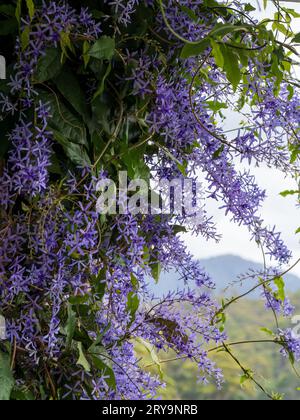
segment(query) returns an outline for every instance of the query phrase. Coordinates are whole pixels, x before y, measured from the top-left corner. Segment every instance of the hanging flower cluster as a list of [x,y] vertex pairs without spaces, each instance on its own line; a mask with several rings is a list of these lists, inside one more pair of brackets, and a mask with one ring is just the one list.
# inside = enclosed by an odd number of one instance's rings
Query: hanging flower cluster
[[[269,229],[258,213],[265,196],[248,169],[243,172],[236,169],[236,160],[270,164],[294,174],[295,160],[291,164],[289,150],[298,143],[299,97],[288,81],[281,83],[289,75],[286,69],[274,71],[272,63],[280,48],[265,27],[247,20],[247,11],[236,1],[229,7],[204,1],[105,1],[101,7],[76,9],[76,2],[36,1],[33,10],[19,9],[19,35],[14,32],[8,36],[15,42],[15,55],[11,56],[10,79],[2,90],[0,103],[4,122],[10,121],[0,174],[0,313],[5,317],[12,370],[7,398],[25,397],[39,399],[140,399],[155,398],[163,384],[158,354],[172,350],[180,358],[193,360],[199,368],[199,378],[205,382],[213,378],[220,387],[223,380],[221,372],[208,356],[209,344],[220,346],[225,342],[222,311],[212,296],[213,284],[209,276],[191,256],[178,235],[187,226],[195,233],[211,240],[219,240],[216,227],[204,207],[202,220],[192,225],[188,215],[135,214],[99,215],[96,209],[98,182],[108,177],[115,179],[118,172],[126,170],[131,179],[163,180],[184,177],[196,182],[199,172],[203,173],[207,186],[204,199],[218,201],[236,223],[247,226],[252,237],[280,266],[290,262],[291,254],[275,229]],[[231,140],[227,140],[215,115],[236,95],[240,96],[238,108],[247,110],[248,125]],[[175,269],[186,282],[194,281],[195,289],[176,290],[158,300],[151,292],[151,281],[158,281],[161,270]],[[269,308],[289,316],[293,309],[287,299],[269,287],[262,289]],[[144,367],[135,351],[138,343],[152,353],[157,374],[150,374]],[[285,352],[299,353],[299,343],[288,336],[282,343]],[[247,22],[236,33],[236,39],[229,38],[234,28],[239,28],[243,19]],[[229,58],[233,60],[231,70],[225,65]]]

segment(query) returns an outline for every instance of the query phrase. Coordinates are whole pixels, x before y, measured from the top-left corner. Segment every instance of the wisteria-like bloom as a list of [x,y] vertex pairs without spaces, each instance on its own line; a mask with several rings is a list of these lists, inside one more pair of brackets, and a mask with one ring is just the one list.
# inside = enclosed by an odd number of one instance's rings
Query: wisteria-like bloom
[[[65,1],[53,2],[48,2],[44,0],[41,8],[36,11],[35,16],[35,22],[25,21],[23,26],[23,30],[30,25],[29,43],[29,47],[24,53],[20,40],[17,42],[17,53],[21,56],[16,65],[15,74],[12,78],[10,84],[12,93],[23,91],[23,105],[32,106],[32,95],[36,93],[33,87],[32,78],[39,59],[46,54],[46,49],[50,47],[57,48],[61,38],[61,33],[69,34],[74,33],[74,36],[81,34],[97,38],[101,33],[100,24],[94,21],[91,14],[88,10],[82,8],[79,16]],[[41,18],[43,22],[40,23]]]
[[113,9],[117,17],[118,22],[126,26],[130,23],[131,23],[132,16],[136,10],[136,6],[142,1],[140,0],[130,0],[126,1],[122,0],[105,0],[105,2],[109,4]]
[[290,317],[294,314],[295,310],[295,307],[293,306],[288,298],[285,298],[284,301],[280,300],[277,296],[276,298],[276,292],[271,291],[267,289],[265,289],[263,293],[263,295],[266,301],[266,308],[274,310],[277,314],[281,314],[281,313],[286,317]]
[[282,349],[281,352],[285,357],[289,357],[290,354],[292,354],[296,361],[300,361],[300,338],[296,336],[295,336],[294,332],[290,329],[288,329],[283,331],[279,331],[280,338],[284,344]]
[[[212,296],[213,283],[210,277],[193,258],[176,232],[176,227],[187,226],[207,239],[219,239],[216,228],[205,207],[200,222],[192,226],[188,213],[181,216],[120,214],[100,217],[96,210],[96,184],[108,175],[103,168],[74,165],[65,160],[55,162],[56,153],[70,157],[75,150],[92,157],[93,153],[85,144],[79,144],[71,137],[66,153],[64,142],[51,126],[53,108],[50,103],[40,100],[40,89],[53,91],[52,87],[36,80],[40,60],[46,56],[49,48],[59,49],[72,41],[78,50],[78,65],[78,73],[83,79],[88,72],[83,49],[99,38],[104,27],[116,34],[127,30],[140,6],[154,10],[155,1],[105,0],[105,9],[113,11],[112,16],[103,15],[103,25],[96,22],[91,11],[85,8],[74,9],[65,1],[54,2],[45,0],[32,18],[22,18],[21,31],[29,30],[28,45],[21,38],[16,41],[16,61],[9,84],[11,92],[8,96],[0,95],[0,106],[3,114],[16,118],[16,123],[9,136],[9,148],[0,178],[0,312],[6,317],[8,338],[18,351],[16,363],[26,367],[27,377],[21,377],[20,369],[16,369],[16,384],[28,381],[38,396],[41,390],[32,379],[40,366],[47,375],[47,381],[56,385],[48,388],[46,397],[66,399],[98,400],[103,399],[156,399],[163,382],[162,378],[145,370],[136,352],[137,343],[158,352],[172,351],[182,359],[192,359],[198,367],[200,381],[214,380],[220,386],[223,380],[221,371],[210,359],[207,349],[210,343],[220,345],[228,338],[221,327],[212,322],[220,308]],[[258,214],[266,195],[259,187],[249,170],[241,171],[236,168],[237,158],[258,164],[265,162],[293,171],[283,146],[287,144],[281,130],[287,118],[292,125],[299,124],[299,106],[295,98],[286,105],[288,89],[284,84],[278,96],[274,98],[272,80],[254,84],[255,70],[250,67],[248,96],[259,95],[264,98],[251,114],[252,122],[262,127],[259,137],[256,130],[240,131],[230,144],[221,143],[224,135],[207,104],[207,98],[216,95],[216,85],[224,84],[226,78],[210,56],[206,64],[211,82],[190,90],[190,81],[199,64],[198,59],[180,60],[177,55],[183,44],[166,27],[161,11],[156,10],[153,31],[169,44],[169,50],[163,55],[158,41],[123,51],[121,41],[116,50],[120,62],[112,60],[107,70],[116,72],[122,62],[122,77],[116,76],[119,90],[113,89],[114,102],[126,84],[130,105],[137,99],[141,109],[131,109],[113,131],[114,147],[129,140],[128,126],[134,121],[140,131],[144,130],[154,138],[150,146],[158,145],[156,154],[145,157],[145,166],[156,180],[182,178],[183,172],[195,183],[200,172],[205,176],[205,199],[216,201],[235,223],[246,226],[251,236],[279,265],[288,263],[291,255],[276,229],[268,227]],[[207,14],[197,21],[184,11],[186,6],[195,12],[204,3],[200,0],[174,2],[163,2],[167,21],[183,37],[195,41],[208,34],[211,28],[211,15]],[[186,284],[194,284],[195,289],[174,290],[159,300],[151,294],[150,277],[158,279],[160,270],[168,271],[175,269]],[[100,115],[83,117],[93,142],[99,142],[95,135],[111,129],[98,130],[98,125],[108,106],[103,100]],[[293,309],[288,301],[279,301],[274,293],[264,290],[267,307],[290,316]],[[299,342],[287,331],[282,333],[287,343],[286,348],[300,360]],[[94,75],[103,71],[102,64],[91,60],[94,73],[88,74],[91,91],[98,85]],[[221,101],[233,93],[229,85],[219,96]],[[137,116],[145,109],[145,118],[142,122]],[[92,110],[95,105],[89,91],[88,97]],[[106,148],[113,143],[111,137]]]

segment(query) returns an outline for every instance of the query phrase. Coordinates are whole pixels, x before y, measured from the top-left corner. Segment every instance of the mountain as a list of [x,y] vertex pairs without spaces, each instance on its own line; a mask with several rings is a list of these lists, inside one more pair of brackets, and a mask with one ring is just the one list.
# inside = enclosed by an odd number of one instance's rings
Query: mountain
[[[256,285],[256,280],[252,278],[246,279],[242,282],[239,281],[240,276],[244,276],[252,270],[260,272],[263,272],[263,265],[234,255],[224,255],[220,256],[201,260],[201,265],[210,275],[216,285],[216,294],[231,296],[244,293]],[[178,273],[174,271],[162,273],[158,286],[151,283],[151,287],[156,296],[160,296],[171,290],[181,289],[185,287],[183,281],[180,281]],[[292,274],[286,274],[284,278],[286,285],[286,290],[290,292],[296,292],[300,290],[300,278]],[[250,298],[257,298],[260,293],[260,289],[251,294]],[[196,288],[192,282],[187,285],[192,289]]]

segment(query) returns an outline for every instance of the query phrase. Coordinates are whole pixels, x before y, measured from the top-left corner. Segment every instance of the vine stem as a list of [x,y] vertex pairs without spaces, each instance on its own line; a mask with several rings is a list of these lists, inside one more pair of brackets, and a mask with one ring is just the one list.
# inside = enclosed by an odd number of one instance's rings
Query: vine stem
[[[234,347],[243,345],[252,344],[274,344],[274,343],[279,345],[284,343],[285,342],[280,342],[276,340],[250,340],[246,341],[242,341],[238,342],[226,343],[226,346],[230,347]],[[182,356],[180,357],[176,357],[168,359],[162,360],[158,363],[162,364],[165,364],[181,360],[186,360],[190,358],[187,356]],[[224,349],[224,344],[207,350],[207,353],[211,353],[216,352],[222,349]],[[145,368],[150,368],[156,365],[156,363],[153,363],[146,365]]]
[[249,369],[246,369],[231,351],[225,343],[223,343],[223,346],[226,352],[232,359],[240,368],[248,378],[250,380],[266,395],[269,399],[274,400],[274,397],[268,392],[265,389],[250,373]]
[[[135,144],[128,149],[129,153],[130,152],[139,148],[143,146],[149,142],[154,137],[155,133],[151,133],[148,137],[140,141],[139,143]],[[108,161],[106,165],[116,160],[117,160],[126,154],[128,152],[124,152],[120,154],[119,155],[114,157]]]
[[11,370],[13,371],[15,364],[16,357],[17,351],[17,344],[16,337],[14,337],[13,344],[13,351],[11,359]]
[[56,400],[57,395],[55,386],[49,371],[47,366],[45,362],[44,363],[44,367],[46,374],[50,387],[53,399]]
[[[269,399],[274,400],[274,398],[254,377],[250,370],[245,368],[242,364],[233,353],[229,347],[242,345],[246,344],[269,343],[274,344],[274,343],[279,345],[283,344],[276,340],[252,340],[250,341],[245,341],[230,343],[222,343],[222,345],[212,349],[208,350],[208,354],[209,353],[215,352],[223,349],[232,359],[239,367],[247,378],[253,382]],[[188,360],[189,358],[188,356],[179,357],[165,360],[159,362],[160,364],[164,364],[181,360]],[[146,368],[150,368],[157,365],[157,363],[152,363],[144,367]]]
[[162,0],[158,0],[163,19],[167,27],[172,34],[178,39],[186,44],[193,45],[197,45],[201,42],[203,38],[201,40],[195,41],[191,41],[185,38],[179,34],[174,30],[169,22],[165,12],[165,8],[164,8]]

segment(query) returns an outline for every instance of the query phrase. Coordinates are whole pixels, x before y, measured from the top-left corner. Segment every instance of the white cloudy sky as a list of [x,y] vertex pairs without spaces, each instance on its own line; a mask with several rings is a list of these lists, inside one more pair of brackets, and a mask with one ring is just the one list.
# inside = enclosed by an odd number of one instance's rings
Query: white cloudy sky
[[[295,189],[295,182],[291,179],[285,179],[281,173],[275,170],[266,168],[254,168],[253,172],[256,176],[259,185],[267,191],[268,197],[261,212],[262,215],[269,225],[277,225],[279,231],[283,232],[283,237],[290,248],[293,251],[295,260],[300,257],[300,246],[299,248],[300,235],[296,236],[295,231],[300,225],[300,208],[296,208],[295,198],[283,198],[279,195],[281,191],[289,189]],[[251,260],[261,262],[262,260],[261,252],[257,247],[255,243],[251,242],[247,229],[231,223],[223,213],[214,206],[210,209],[215,218],[219,231],[223,236],[221,243],[207,242],[201,238],[196,238],[186,235],[186,243],[193,254],[199,259],[228,253],[241,256]],[[273,16],[274,11],[274,7],[270,1],[268,8],[257,13],[258,17],[264,18]],[[228,122],[229,128],[238,127],[239,122],[234,115],[230,115]],[[300,12],[300,0],[299,4],[290,2],[284,2],[286,6],[293,8]],[[300,24],[300,20],[295,20],[294,27],[295,31],[299,33]],[[294,271],[296,274],[300,275],[300,264]],[[258,0],[249,0],[252,4],[256,5]],[[263,1],[259,0],[258,3],[262,5]]]

